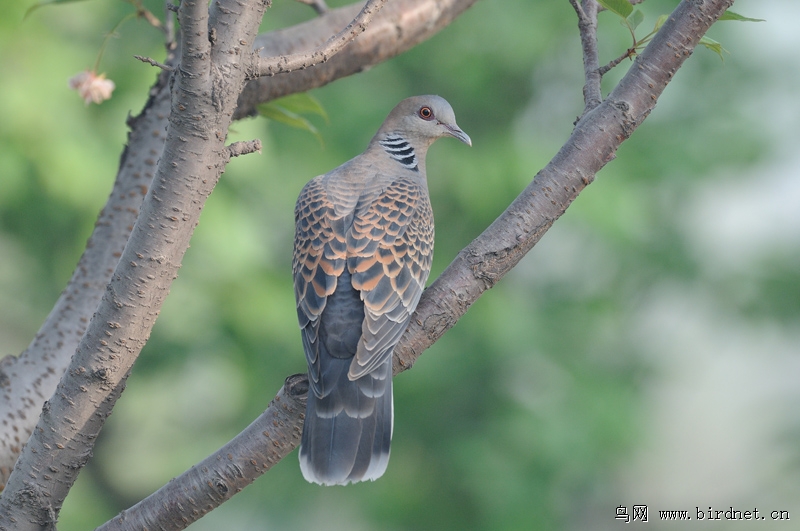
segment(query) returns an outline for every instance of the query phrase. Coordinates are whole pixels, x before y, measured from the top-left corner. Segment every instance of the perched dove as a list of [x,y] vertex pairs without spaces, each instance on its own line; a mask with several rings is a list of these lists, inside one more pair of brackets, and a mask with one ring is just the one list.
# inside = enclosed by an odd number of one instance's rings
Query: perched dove
[[326,174],[312,179],[301,191],[295,209],[296,227],[293,260],[293,276],[301,334],[309,371],[310,388],[299,456],[304,479],[327,486],[380,478],[387,467],[393,426],[392,354],[418,302],[430,271],[433,249],[434,225],[427,187],[425,161],[428,148],[439,137],[452,136],[471,146],[471,138],[458,127],[450,104],[439,96],[422,96],[405,99],[394,108],[362,154]]

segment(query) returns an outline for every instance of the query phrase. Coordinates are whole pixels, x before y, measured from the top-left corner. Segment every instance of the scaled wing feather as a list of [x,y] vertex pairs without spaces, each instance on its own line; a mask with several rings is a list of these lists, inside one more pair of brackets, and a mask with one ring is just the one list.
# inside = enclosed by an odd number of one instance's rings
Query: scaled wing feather
[[362,329],[362,338],[349,372],[349,378],[355,380],[372,371],[389,357],[406,326],[424,288],[431,267],[433,239],[433,219],[428,196],[421,182],[402,177],[391,184],[357,215],[347,238],[348,253],[347,266],[352,275],[352,286],[360,291],[365,307],[365,317]]

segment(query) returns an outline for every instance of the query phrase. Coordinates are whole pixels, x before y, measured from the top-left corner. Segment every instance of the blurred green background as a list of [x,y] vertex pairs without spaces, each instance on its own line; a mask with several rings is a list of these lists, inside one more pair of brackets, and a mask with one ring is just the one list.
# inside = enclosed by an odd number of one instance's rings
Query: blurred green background
[[[724,59],[699,48],[670,84],[654,112],[533,251],[395,384],[395,433],[389,470],[379,482],[327,489],[304,483],[294,453],[240,494],[189,529],[461,530],[618,529],[615,507],[648,504],[651,525],[659,529],[657,510],[686,509],[701,529],[790,529],[791,522],[771,523],[770,510],[788,510],[793,520],[800,519],[800,161],[800,107],[797,96],[800,5],[791,0],[737,0],[734,10],[766,23],[719,23],[709,34],[731,52]],[[582,68],[575,16],[567,0],[482,0],[442,33],[399,58],[312,92],[329,113],[329,123],[312,118],[323,139],[259,118],[233,124],[230,140],[261,138],[264,153],[234,159],[209,200],[177,281],[117,407],[60,515],[61,531],[91,529],[138,501],[219,447],[263,410],[289,374],[305,371],[290,282],[293,201],[305,182],[361,152],[394,103],[413,94],[436,93],[449,99],[474,148],[446,139],[434,145],[427,160],[437,237],[432,279],[492,221],[561,147],[582,109]],[[99,68],[118,85],[111,101],[87,107],[66,85],[69,77],[93,65],[106,33],[133,8],[122,2],[83,2],[40,9],[22,21],[28,3],[3,0],[0,21],[0,251],[0,356],[22,352],[68,281],[112,183],[126,136],[125,116],[140,110],[157,72],[132,58],[133,53],[162,59],[160,34],[139,20],[124,23],[107,47]],[[630,44],[626,30],[606,12],[600,15],[601,63],[621,54]],[[265,17],[264,30],[293,24],[314,15],[306,5],[278,0]],[[763,522],[696,522],[696,507],[759,509]],[[644,29],[678,5],[676,0],[646,0]],[[625,62],[604,81],[607,92],[630,64]],[[159,1],[144,2],[160,16]]]

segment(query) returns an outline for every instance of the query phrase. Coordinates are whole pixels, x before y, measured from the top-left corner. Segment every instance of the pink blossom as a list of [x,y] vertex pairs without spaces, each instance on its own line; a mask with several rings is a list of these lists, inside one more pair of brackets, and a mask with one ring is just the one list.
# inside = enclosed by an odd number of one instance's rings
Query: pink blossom
[[105,74],[98,75],[94,71],[86,70],[72,77],[69,81],[69,85],[70,89],[77,90],[79,94],[84,100],[87,105],[93,102],[98,104],[105,100],[110,99],[111,94],[115,87],[114,82],[105,78]]

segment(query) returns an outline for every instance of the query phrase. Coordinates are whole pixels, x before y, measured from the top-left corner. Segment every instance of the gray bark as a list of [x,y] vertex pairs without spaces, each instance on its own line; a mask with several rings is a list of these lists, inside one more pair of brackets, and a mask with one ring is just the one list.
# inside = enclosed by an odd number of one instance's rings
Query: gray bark
[[38,422],[21,453],[0,498],[0,529],[53,529],[62,504],[81,469],[90,456],[96,437],[124,387],[130,369],[147,340],[156,318],[174,280],[205,201],[215,185],[230,155],[224,143],[245,77],[245,65],[252,60],[252,48],[267,2],[263,0],[243,5],[230,0],[213,3],[212,10],[218,25],[209,31],[209,10],[204,0],[183,0],[178,12],[183,37],[181,57],[171,82],[171,106],[165,143],[157,168],[133,229],[95,313],[52,397],[46,402]]

